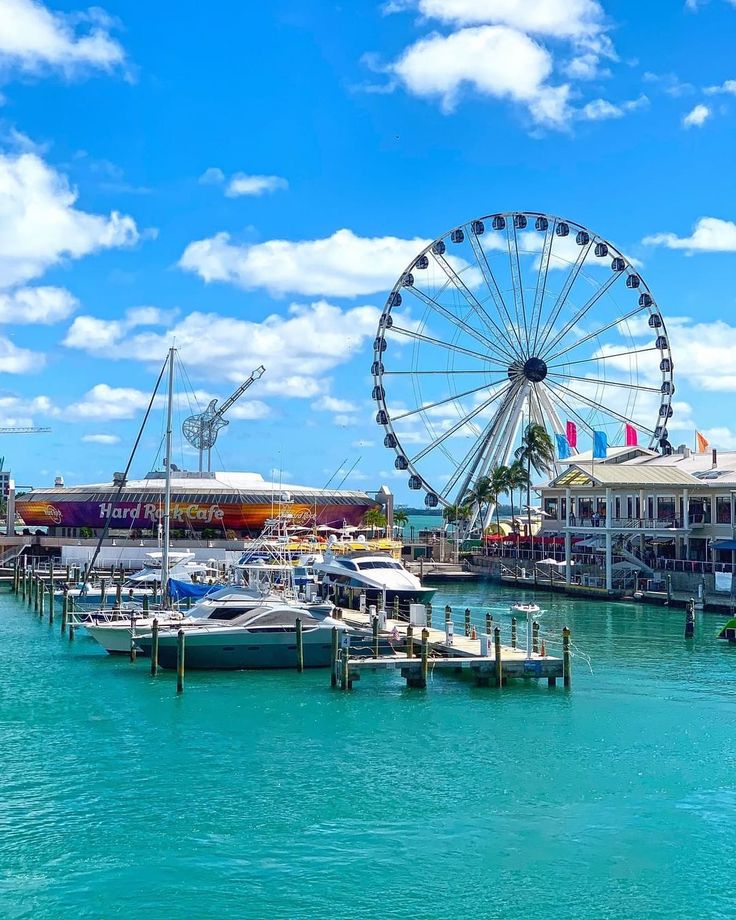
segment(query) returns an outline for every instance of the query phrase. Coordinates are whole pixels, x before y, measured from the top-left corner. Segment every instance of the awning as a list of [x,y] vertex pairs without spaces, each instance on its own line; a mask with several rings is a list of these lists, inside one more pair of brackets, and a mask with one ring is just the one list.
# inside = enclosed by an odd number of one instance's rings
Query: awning
[[736,540],[731,539],[729,540],[723,540],[715,541],[711,543],[711,549],[716,550],[732,551],[736,551]]

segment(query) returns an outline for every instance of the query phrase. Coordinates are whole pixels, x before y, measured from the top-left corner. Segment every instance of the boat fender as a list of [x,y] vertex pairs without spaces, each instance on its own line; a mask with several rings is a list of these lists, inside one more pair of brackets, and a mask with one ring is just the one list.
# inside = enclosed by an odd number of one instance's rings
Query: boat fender
[[540,653],[540,657],[545,658],[546,656],[546,649],[544,640],[542,640],[541,645]]
[[477,639],[477,633],[476,628],[474,625],[472,628],[471,637],[473,640]]

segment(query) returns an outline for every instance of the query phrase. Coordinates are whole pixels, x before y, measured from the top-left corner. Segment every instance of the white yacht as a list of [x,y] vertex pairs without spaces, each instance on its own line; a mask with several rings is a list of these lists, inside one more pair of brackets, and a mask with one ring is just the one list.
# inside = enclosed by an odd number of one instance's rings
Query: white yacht
[[[186,668],[231,670],[292,668],[296,667],[296,618],[301,620],[305,667],[328,667],[330,660],[333,627],[343,634],[364,634],[331,615],[335,607],[330,603],[306,603],[238,596],[230,592],[215,604],[213,598],[206,599],[211,609],[209,615],[160,629],[158,649],[159,663],[163,668],[176,668],[178,631],[184,629]],[[136,645],[150,658],[152,638],[150,632],[136,637]]]
[[[151,601],[160,596],[162,575],[162,551],[147,553],[142,568],[129,576],[122,582],[121,599],[123,604],[130,606],[140,606],[145,596]],[[182,582],[198,581],[203,584],[210,578],[217,575],[208,564],[195,561],[195,554],[189,551],[169,552],[169,578]],[[88,583],[82,586],[68,589],[67,594],[74,607],[96,608],[102,606],[102,587],[100,583],[93,585]],[[117,583],[110,579],[105,585],[105,594],[107,602],[112,603],[116,595]],[[61,598],[64,591],[56,591],[56,595]]]
[[408,617],[410,603],[428,604],[437,590],[424,585],[397,560],[387,553],[364,551],[355,551],[340,555],[327,553],[322,561],[315,561],[313,571],[319,582],[323,596],[330,597],[337,605],[350,606],[350,591],[358,590],[366,595],[366,604],[380,607],[383,602],[388,610],[394,606],[394,599],[398,597],[400,612]]

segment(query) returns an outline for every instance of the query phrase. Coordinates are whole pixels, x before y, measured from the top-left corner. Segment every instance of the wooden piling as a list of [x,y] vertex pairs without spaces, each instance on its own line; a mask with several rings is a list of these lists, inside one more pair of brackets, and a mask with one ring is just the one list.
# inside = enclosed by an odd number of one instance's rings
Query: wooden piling
[[426,624],[427,628],[432,629],[432,604],[428,603],[426,606]]
[[62,636],[65,632],[67,627],[68,615],[68,600],[67,589],[65,588],[62,601],[62,608],[61,631]]
[[52,580],[49,589],[49,624],[53,624],[54,620],[55,606],[55,600],[53,582]]
[[406,657],[410,659],[414,657],[413,636],[413,627],[411,624],[407,627],[406,634]]
[[[333,627],[331,631],[331,650],[330,663],[331,687],[336,687],[337,683],[337,669],[338,647],[338,632],[337,627]],[[376,624],[378,619],[374,618],[376,622]]]
[[119,581],[116,586],[115,604],[117,608],[120,608],[122,604],[122,585]]
[[379,619],[375,615],[372,619],[373,652],[372,657],[376,659],[379,657]]
[[104,609],[106,601],[106,580],[102,577],[100,580],[100,606]]
[[562,633],[563,639],[563,685],[568,689],[571,685],[571,655],[570,648],[571,632],[569,628],[565,626]]
[[149,610],[149,599],[147,594],[145,594],[143,598],[143,610],[144,616],[148,614]]
[[40,576],[39,579],[37,588],[38,594],[38,610],[39,616],[42,620],[44,615],[45,599],[45,585],[42,578]]
[[493,617],[491,613],[486,613],[485,618],[485,624],[486,626],[485,631],[488,636],[492,636],[493,630]]
[[452,609],[450,605],[446,605],[444,609],[445,617],[445,623],[451,622],[452,618]]
[[73,641],[75,636],[75,629],[74,625],[71,621],[68,626],[68,637],[69,641]]
[[429,630],[425,628],[422,630],[421,637],[421,679],[424,687],[426,687],[428,672],[428,662],[429,640]]
[[539,631],[540,627],[538,622],[534,621],[532,625],[532,650],[534,654],[539,654]]
[[394,619],[399,619],[400,611],[399,598],[396,594],[393,601],[393,609]]
[[511,648],[516,650],[517,646],[517,621],[516,617],[512,617],[511,622]]
[[154,618],[152,625],[151,661],[150,672],[152,676],[156,676],[158,672],[159,639],[159,622],[157,618]]
[[134,663],[136,661],[137,653],[135,642],[135,613],[131,611],[130,622],[130,630],[131,634],[130,647],[130,661]]
[[496,679],[496,686],[500,688],[503,686],[503,675],[501,651],[501,634],[500,627],[496,626],[494,629],[494,652],[496,671],[495,677]]
[[183,692],[184,688],[185,660],[185,631],[180,628],[177,635],[177,693]]
[[296,659],[297,671],[301,673],[304,669],[304,660],[303,637],[302,621],[300,617],[297,617],[295,621],[296,633]]
[[349,653],[347,648],[341,648],[341,673],[340,682],[341,690],[349,690]]
[[464,615],[464,622],[465,636],[470,638],[471,632],[471,612],[469,608],[465,608]]

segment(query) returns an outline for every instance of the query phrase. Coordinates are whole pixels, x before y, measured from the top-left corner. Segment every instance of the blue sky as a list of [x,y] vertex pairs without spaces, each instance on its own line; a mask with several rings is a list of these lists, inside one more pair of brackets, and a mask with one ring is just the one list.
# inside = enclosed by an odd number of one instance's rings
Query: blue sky
[[[217,466],[262,472],[282,467],[284,478],[317,486],[361,458],[345,485],[375,489],[385,480],[406,500],[406,474],[396,474],[371,402],[372,341],[387,293],[423,243],[472,218],[501,211],[528,210],[564,215],[606,238],[632,259],[651,289],[669,328],[678,386],[670,440],[691,442],[695,425],[721,448],[736,447],[736,423],[728,410],[736,387],[733,277],[736,266],[733,142],[736,119],[736,3],[725,1],[655,4],[585,0],[411,0],[341,4],[278,0],[266,4],[112,3],[91,11],[74,4],[0,0],[0,225],[0,425],[50,425],[52,434],[7,437],[0,450],[22,484],[42,485],[61,472],[69,483],[102,480],[122,467],[167,345],[174,337],[198,400],[226,395],[261,362],[268,372],[240,403],[218,445]],[[137,472],[154,464],[159,448],[158,418],[141,448]],[[190,405],[182,379],[176,412],[183,419]],[[427,473],[447,482],[447,457]],[[177,463],[193,466],[196,459],[178,447]]]

